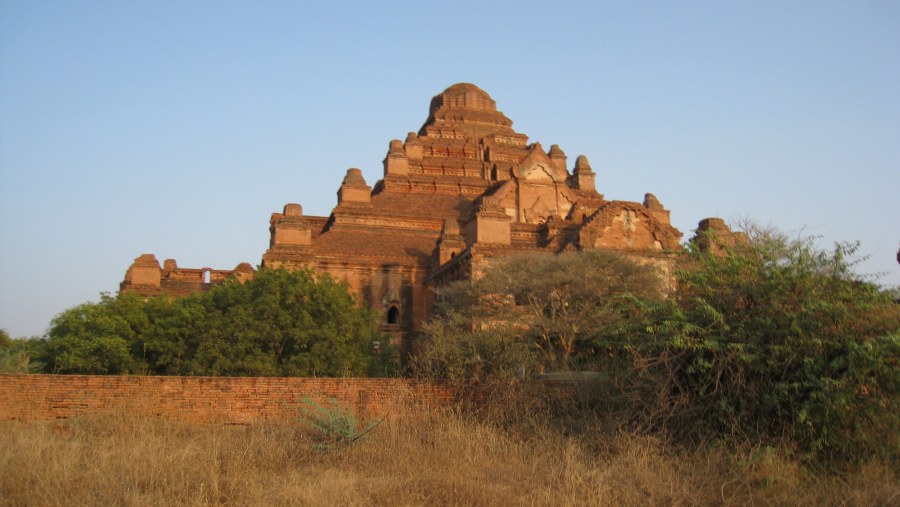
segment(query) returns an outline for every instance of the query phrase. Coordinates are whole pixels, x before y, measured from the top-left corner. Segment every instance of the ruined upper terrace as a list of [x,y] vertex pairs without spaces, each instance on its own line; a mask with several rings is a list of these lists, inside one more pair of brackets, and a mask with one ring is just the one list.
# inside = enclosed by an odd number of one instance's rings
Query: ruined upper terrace
[[133,292],[145,296],[167,295],[174,296],[185,296],[195,292],[207,291],[212,287],[222,283],[231,278],[235,278],[241,281],[252,279],[255,274],[255,270],[250,264],[245,262],[240,264],[233,270],[226,270],[207,268],[180,268],[174,259],[166,259],[161,268],[155,254],[143,254],[136,258],[127,271],[124,279],[120,286],[120,292],[126,293]]

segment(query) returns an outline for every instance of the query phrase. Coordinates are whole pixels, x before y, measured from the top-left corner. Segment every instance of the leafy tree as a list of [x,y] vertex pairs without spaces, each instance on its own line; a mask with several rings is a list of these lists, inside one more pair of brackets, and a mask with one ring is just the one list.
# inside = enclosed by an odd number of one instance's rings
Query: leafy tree
[[0,373],[29,373],[40,371],[42,367],[41,363],[34,359],[39,355],[45,341],[37,337],[12,339],[6,330],[0,328]]
[[[374,361],[371,351],[371,342],[382,340],[372,311],[360,307],[349,293],[347,287],[328,276],[315,277],[310,270],[294,271],[267,269],[259,272],[253,281],[242,284],[236,281],[229,282],[205,294],[198,294],[178,302],[177,312],[160,321],[151,334],[154,338],[148,349],[157,356],[157,365],[169,367],[172,373],[222,375],[260,375],[333,376],[366,374]],[[191,315],[203,315],[201,320]]]
[[658,299],[662,297],[664,282],[652,266],[639,264],[621,255],[607,252],[587,251],[560,255],[545,253],[531,253],[512,256],[496,262],[477,280],[456,282],[441,290],[443,306],[438,309],[438,318],[447,321],[447,316],[458,313],[462,319],[475,324],[476,329],[508,328],[541,353],[543,366],[554,369],[569,369],[573,359],[582,362],[594,360],[596,337],[606,329],[620,325],[628,316],[619,310],[631,298]]
[[457,386],[484,384],[489,381],[506,381],[520,379],[540,368],[540,358],[531,344],[521,339],[516,330],[508,326],[495,326],[474,330],[471,322],[455,313],[433,320],[426,326],[427,342],[423,349],[411,358],[411,370],[418,376],[434,380],[445,381]]
[[44,359],[49,371],[57,373],[100,373],[115,374],[136,373],[143,370],[140,357],[134,353],[140,334],[149,323],[142,299],[134,294],[127,294],[117,298],[103,293],[99,303],[86,303],[65,311],[52,320]]
[[153,373],[191,375],[279,375],[320,376],[360,375],[372,372],[384,372],[390,365],[390,358],[375,358],[371,352],[371,341],[382,341],[373,312],[358,305],[345,286],[328,276],[315,277],[310,270],[265,269],[259,272],[254,280],[243,283],[233,280],[205,292],[178,299],[164,297],[146,299],[129,293],[115,297],[104,295],[99,303],[88,303],[63,312],[54,320],[49,335],[47,361],[52,371],[70,373]]
[[897,395],[900,390],[900,308],[876,286],[854,274],[851,260],[857,246],[839,243],[832,252],[817,250],[812,239],[792,240],[774,230],[751,229],[750,242],[726,250],[726,255],[713,255],[693,249],[679,273],[677,298],[641,309],[643,317],[603,340],[619,361],[608,362],[628,410],[650,424],[674,433],[700,435],[743,435],[754,440],[788,440],[819,458],[853,458],[895,452],[900,449]]

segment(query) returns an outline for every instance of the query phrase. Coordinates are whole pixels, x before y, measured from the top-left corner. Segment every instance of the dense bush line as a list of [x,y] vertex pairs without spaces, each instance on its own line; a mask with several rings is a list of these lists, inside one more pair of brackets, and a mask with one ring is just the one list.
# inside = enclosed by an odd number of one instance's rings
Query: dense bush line
[[586,253],[558,257],[533,254],[504,260],[478,281],[458,283],[446,290],[438,318],[430,325],[430,343],[413,364],[420,375],[462,383],[527,376],[528,371],[590,370],[593,381],[590,411],[606,413],[614,424],[690,441],[716,439],[788,445],[822,462],[857,461],[873,457],[897,461],[900,447],[900,307],[889,295],[853,272],[854,245],[840,244],[831,252],[817,250],[812,239],[791,240],[772,230],[753,229],[749,240],[716,256],[691,247],[678,263],[676,288],[667,295],[647,290],[649,266],[639,266],[608,254]]
[[346,286],[327,276],[316,276],[309,270],[264,269],[254,279],[243,284],[233,280],[205,292],[178,299],[165,297],[143,298],[135,294],[103,295],[98,303],[86,303],[65,311],[53,320],[46,340],[31,340],[32,356],[38,360],[41,370],[53,373],[271,376],[350,376],[383,375],[394,370],[392,354],[388,350],[377,356],[373,354],[372,341],[386,342],[380,333],[374,312],[358,305]]

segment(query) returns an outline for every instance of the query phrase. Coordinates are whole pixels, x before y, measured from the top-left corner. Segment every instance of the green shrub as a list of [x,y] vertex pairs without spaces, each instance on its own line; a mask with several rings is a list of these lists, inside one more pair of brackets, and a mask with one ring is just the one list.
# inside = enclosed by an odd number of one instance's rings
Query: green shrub
[[713,435],[786,442],[822,461],[854,461],[873,456],[897,460],[900,443],[900,408],[896,402],[900,387],[900,309],[885,292],[854,274],[850,260],[857,247],[839,243],[832,253],[816,249],[812,239],[791,240],[777,233],[756,230],[749,243],[717,256],[694,250],[678,274],[678,294],[674,300],[645,307],[642,318],[603,341],[615,354],[609,365],[617,379],[619,400],[631,415],[639,415],[642,424],[676,434],[706,437]]
[[336,398],[330,398],[328,406],[324,406],[308,398],[303,398],[303,404],[300,408],[300,420],[314,435],[316,448],[325,450],[350,446],[366,437],[381,422],[360,422],[351,406],[341,407]]

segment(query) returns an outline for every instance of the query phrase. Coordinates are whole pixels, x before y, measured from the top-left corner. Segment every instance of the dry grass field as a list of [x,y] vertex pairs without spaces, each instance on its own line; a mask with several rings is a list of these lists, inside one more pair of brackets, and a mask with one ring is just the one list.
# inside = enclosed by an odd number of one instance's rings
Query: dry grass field
[[900,479],[887,466],[871,465],[838,476],[818,473],[779,452],[756,449],[733,451],[707,446],[692,450],[678,450],[652,438],[624,435],[608,437],[561,436],[550,427],[532,424],[505,428],[449,412],[386,421],[353,445],[328,448],[317,445],[314,433],[296,421],[238,426],[192,425],[121,413],[87,416],[63,421],[40,423],[0,422],[0,504],[19,506],[64,505],[92,506],[191,505],[783,505],[900,505]]

